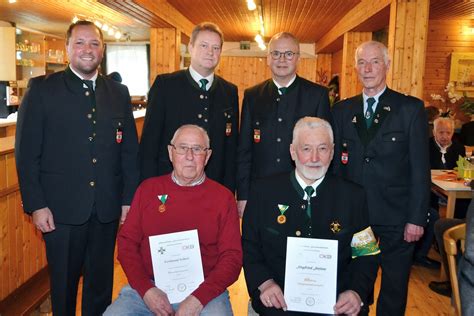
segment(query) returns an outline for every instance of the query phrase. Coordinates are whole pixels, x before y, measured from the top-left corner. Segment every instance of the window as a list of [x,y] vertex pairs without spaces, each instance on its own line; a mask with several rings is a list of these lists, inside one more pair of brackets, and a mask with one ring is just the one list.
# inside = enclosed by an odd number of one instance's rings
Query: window
[[108,74],[115,71],[121,74],[123,84],[127,86],[131,95],[136,96],[143,96],[147,95],[149,87],[148,80],[149,74],[146,44],[133,45],[127,44],[128,45],[118,44],[107,44],[107,52],[106,65]]

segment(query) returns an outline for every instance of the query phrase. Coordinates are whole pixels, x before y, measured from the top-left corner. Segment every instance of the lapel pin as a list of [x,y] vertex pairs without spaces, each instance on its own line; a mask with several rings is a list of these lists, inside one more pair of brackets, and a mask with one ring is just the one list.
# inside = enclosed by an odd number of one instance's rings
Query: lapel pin
[[330,225],[330,230],[335,234],[339,232],[342,228],[341,224],[336,220],[337,221],[333,221]]

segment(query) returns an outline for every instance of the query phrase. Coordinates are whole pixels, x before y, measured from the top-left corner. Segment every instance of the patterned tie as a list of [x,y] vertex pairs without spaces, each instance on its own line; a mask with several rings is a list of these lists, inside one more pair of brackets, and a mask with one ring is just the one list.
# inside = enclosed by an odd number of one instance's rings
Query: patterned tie
[[307,202],[308,202],[306,211],[309,218],[311,218],[311,198],[314,192],[314,188],[312,186],[308,186],[303,190],[306,192],[308,197]]
[[367,99],[367,109],[365,115],[367,129],[368,127],[369,129],[372,123],[374,114],[373,107],[375,100],[373,97],[371,97]]
[[285,95],[287,91],[288,88],[286,87],[282,87],[277,89],[279,90],[281,95]]
[[204,91],[207,91],[206,86],[209,81],[208,80],[203,78],[204,79],[200,79],[199,81],[201,85],[200,88],[200,89]]

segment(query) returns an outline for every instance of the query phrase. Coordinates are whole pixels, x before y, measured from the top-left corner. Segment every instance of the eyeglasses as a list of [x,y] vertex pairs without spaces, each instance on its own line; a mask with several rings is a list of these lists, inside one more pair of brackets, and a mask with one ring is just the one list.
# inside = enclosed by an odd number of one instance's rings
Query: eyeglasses
[[210,149],[196,145],[197,146],[189,146],[181,145],[175,146],[174,144],[170,144],[176,151],[176,153],[180,155],[184,155],[187,154],[188,150],[191,150],[192,154],[195,155],[203,155]]
[[272,58],[272,59],[277,60],[281,58],[281,56],[284,56],[284,59],[288,60],[292,60],[295,56],[299,54],[298,52],[287,51],[283,52],[278,51],[274,50],[276,51],[271,51],[270,54]]

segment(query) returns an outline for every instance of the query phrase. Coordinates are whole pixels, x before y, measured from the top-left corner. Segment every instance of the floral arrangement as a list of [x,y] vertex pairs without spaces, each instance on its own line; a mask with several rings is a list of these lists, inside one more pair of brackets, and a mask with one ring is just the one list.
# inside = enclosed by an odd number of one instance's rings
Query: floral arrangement
[[440,116],[445,117],[453,117],[454,119],[455,114],[456,106],[463,112],[468,116],[473,115],[474,113],[474,101],[467,96],[466,92],[462,93],[456,92],[454,82],[449,82],[444,90],[445,94],[443,96],[439,94],[431,94],[431,99],[437,103],[441,103],[441,112]]

